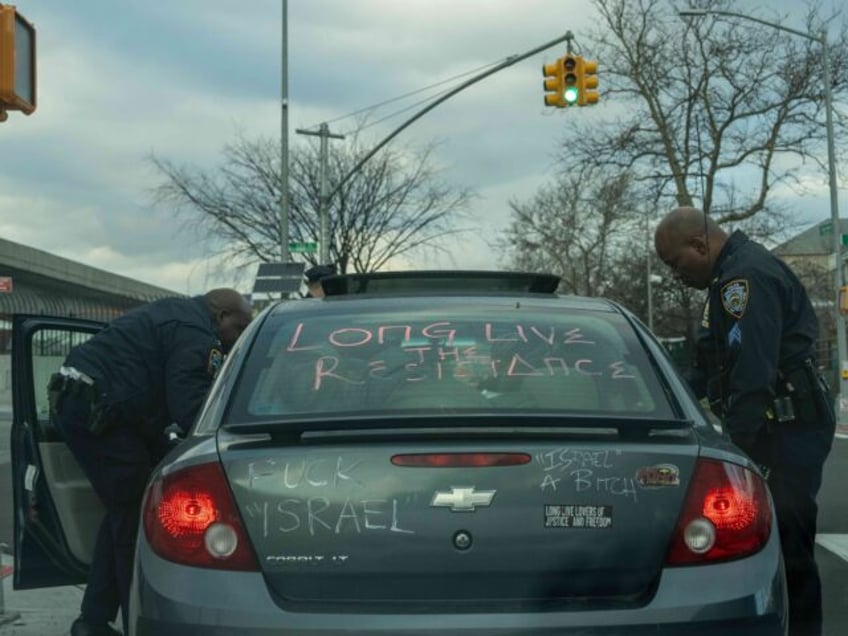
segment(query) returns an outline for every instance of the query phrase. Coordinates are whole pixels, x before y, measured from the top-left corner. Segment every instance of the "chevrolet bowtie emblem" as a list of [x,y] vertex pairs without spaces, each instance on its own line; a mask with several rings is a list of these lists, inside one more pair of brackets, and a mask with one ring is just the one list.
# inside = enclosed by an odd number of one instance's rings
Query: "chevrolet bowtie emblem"
[[471,512],[475,511],[476,506],[486,506],[490,505],[496,492],[495,490],[475,491],[474,487],[464,487],[460,488],[452,487],[449,492],[436,492],[430,505],[434,507],[447,507],[454,511],[467,512]]

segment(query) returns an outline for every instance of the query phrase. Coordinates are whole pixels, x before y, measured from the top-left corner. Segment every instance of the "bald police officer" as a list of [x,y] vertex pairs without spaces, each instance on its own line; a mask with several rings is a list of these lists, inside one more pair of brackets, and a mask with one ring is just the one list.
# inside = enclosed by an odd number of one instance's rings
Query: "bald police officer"
[[173,422],[183,434],[188,431],[227,352],[251,320],[252,310],[242,295],[231,289],[217,289],[193,298],[166,298],[138,307],[117,318],[89,340],[73,349],[48,387],[53,419],[107,510],[98,534],[80,616],[71,626],[71,636],[110,636],[120,633],[110,626],[120,606],[127,634],[129,592],[141,500],[150,472],[169,448],[163,431]]
[[791,634],[820,636],[822,627],[821,586],[814,556],[817,508],[816,497],[821,484],[823,465],[831,447],[835,428],[834,404],[817,369],[814,351],[819,325],[804,287],[786,264],[738,230],[729,235],[708,216],[695,208],[678,208],[669,213],[656,228],[655,245],[658,255],[688,287],[709,290],[697,346],[698,366],[690,382],[699,398],[707,396],[733,441],[764,469],[775,505],[788,586]]

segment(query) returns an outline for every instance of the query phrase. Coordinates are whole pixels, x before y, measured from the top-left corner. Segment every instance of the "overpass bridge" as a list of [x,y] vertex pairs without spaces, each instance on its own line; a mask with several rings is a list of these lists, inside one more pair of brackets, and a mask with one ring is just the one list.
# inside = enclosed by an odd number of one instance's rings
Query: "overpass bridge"
[[0,239],[0,410],[11,403],[11,374],[10,370],[11,314],[21,313],[94,319],[106,322],[139,305],[162,297],[185,295],[95,268],[8,240]]
[[178,296],[182,294],[88,266],[33,248],[0,238],[0,321],[7,320],[13,313],[23,313],[86,318],[107,321],[138,305],[166,296]]

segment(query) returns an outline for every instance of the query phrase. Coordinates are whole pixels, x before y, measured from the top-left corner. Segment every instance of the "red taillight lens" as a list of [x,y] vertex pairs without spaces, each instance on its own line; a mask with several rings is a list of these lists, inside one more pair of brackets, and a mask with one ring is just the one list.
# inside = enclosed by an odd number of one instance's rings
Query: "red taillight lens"
[[200,567],[247,571],[258,571],[258,565],[237,510],[222,467],[216,462],[182,469],[152,483],[148,489],[143,509],[143,523],[146,538],[154,552],[163,558],[182,564]]
[[529,463],[531,459],[530,455],[525,453],[493,453],[482,452],[478,453],[432,453],[395,455],[391,459],[392,464],[397,466],[414,467],[450,468],[455,467],[483,467],[521,465]]
[[735,559],[747,556],[760,550],[769,538],[772,522],[772,515],[766,484],[757,474],[738,465],[714,460],[700,459],[696,465],[667,557],[668,565],[685,565]]

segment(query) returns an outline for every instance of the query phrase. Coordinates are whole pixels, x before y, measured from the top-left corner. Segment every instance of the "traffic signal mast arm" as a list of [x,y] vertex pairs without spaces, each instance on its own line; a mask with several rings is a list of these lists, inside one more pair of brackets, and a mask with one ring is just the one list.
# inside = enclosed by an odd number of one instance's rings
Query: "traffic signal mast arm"
[[573,39],[572,31],[567,31],[564,35],[522,54],[509,56],[501,63],[471,78],[432,102],[407,120],[380,142],[359,161],[336,185],[326,198],[328,202],[337,194],[342,187],[361,167],[383,147],[397,135],[425,114],[448,99],[477,82],[493,74],[545,50],[559,44],[564,41]]

